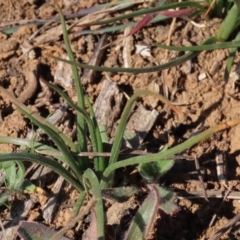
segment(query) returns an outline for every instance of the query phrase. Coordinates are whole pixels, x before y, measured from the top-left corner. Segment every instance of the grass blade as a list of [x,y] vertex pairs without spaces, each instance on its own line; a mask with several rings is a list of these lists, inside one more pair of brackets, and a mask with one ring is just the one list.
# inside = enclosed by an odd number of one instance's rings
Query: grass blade
[[126,14],[111,18],[106,20],[93,22],[88,24],[85,24],[84,27],[89,26],[97,25],[101,25],[105,24],[114,23],[118,21],[143,15],[151,13],[155,13],[160,11],[178,8],[193,7],[199,8],[199,9],[203,10],[203,8],[200,3],[192,2],[187,1],[189,2],[174,3],[170,4],[166,4],[162,6],[159,6],[151,8],[147,8],[132,12],[133,13]]
[[240,47],[240,41],[236,41],[232,42],[217,43],[211,44],[205,44],[197,46],[182,47],[180,46],[169,46],[157,43],[155,44],[154,45],[161,48],[170,50],[181,51],[198,51],[213,50],[229,48],[233,48]]
[[0,85],[0,90],[4,95],[5,96],[11,100],[17,107],[21,109],[25,112],[26,112],[34,118],[41,123],[43,123],[57,133],[58,133],[58,136],[63,139],[63,140],[75,153],[77,150],[75,144],[64,134],[56,127],[47,121],[39,115],[36,113],[31,113],[29,108],[27,107],[17,99],[5,89],[1,86]]
[[63,166],[54,160],[51,159],[46,157],[35,154],[29,153],[12,153],[10,154],[1,154],[0,157],[0,162],[9,161],[23,161],[34,162],[45,166],[51,169],[60,175],[70,184],[80,192],[83,191],[83,187],[80,184],[77,179],[72,176]]
[[[128,100],[128,101],[122,113],[119,125],[117,130],[112,148],[111,155],[109,161],[109,166],[117,161],[119,152],[121,147],[123,135],[124,135],[124,130],[133,105],[134,103],[140,96],[145,95],[153,96],[157,98],[164,103],[168,104],[171,109],[177,113],[180,119],[184,118],[184,117],[181,111],[179,110],[169,102],[169,101],[159,94],[156,93],[148,90],[141,90],[137,92]],[[108,187],[112,187],[113,179],[114,175],[113,173],[111,180],[109,179],[108,183]]]
[[91,191],[93,195],[97,200],[96,207],[97,226],[97,230],[98,238],[99,240],[103,240],[105,239],[104,228],[105,224],[104,223],[104,216],[103,203],[102,199],[101,192],[98,180],[96,176],[93,171],[90,168],[86,170],[83,175],[83,182],[90,182],[91,186]]
[[175,156],[173,155],[180,153],[185,150],[191,147],[197,143],[209,137],[215,133],[236,125],[240,123],[240,119],[235,119],[225,123],[217,125],[217,126],[210,128],[197,135],[178,145],[174,147],[163,152],[157,153],[155,154],[151,154],[151,157],[147,156],[139,156],[131,158],[118,162],[116,162],[111,165],[105,170],[103,174],[103,178],[100,184],[101,188],[103,189],[108,187],[109,182],[112,178],[112,172],[119,168],[124,167],[131,165],[136,165],[136,164],[152,162],[158,161],[162,159],[171,159]]
[[79,180],[81,183],[82,177],[82,173],[80,172],[84,170],[80,168],[79,167],[76,163],[75,160],[71,154],[70,150],[68,148],[65,143],[59,136],[56,132],[47,126],[41,123],[33,117],[27,112],[26,113],[23,109],[19,108],[20,111],[26,116],[34,123],[43,130],[44,130],[57,146],[58,148],[64,156],[66,160],[67,165],[72,169],[75,175]]
[[[232,67],[235,56],[238,49],[237,47],[230,49],[229,55],[227,61],[225,70],[224,75],[224,80],[225,82],[228,81],[229,75],[230,75],[231,67]],[[234,41],[240,41],[240,32],[239,32],[236,37]]]
[[[77,118],[77,137],[80,151],[86,151],[87,149],[86,129],[85,124],[85,119],[81,117],[81,115],[78,111]],[[82,87],[80,79],[76,65],[72,65],[72,71],[76,88],[77,91],[78,107],[84,110],[85,109],[84,98],[84,91]],[[64,17],[60,8],[58,6],[58,9],[61,21],[63,32],[64,41],[69,59],[74,62],[75,62],[75,60],[70,44],[67,31],[65,22]],[[78,164],[81,164],[81,168],[85,170],[88,166],[89,168],[89,163],[87,159],[82,157]]]
[[[71,107],[77,111],[83,116],[86,121],[90,135],[92,147],[94,152],[102,152],[103,150],[102,140],[101,139],[99,130],[97,124],[92,107],[89,100],[87,100],[88,104],[91,114],[92,117],[90,118],[86,111],[82,109],[73,103],[73,102],[61,89],[54,85],[42,79],[42,81],[45,84],[49,87],[53,89],[61,95],[69,105]],[[100,179],[103,172],[107,166],[107,162],[105,161],[103,157],[95,157],[94,160],[94,164],[97,175],[99,179]],[[87,95],[86,94],[84,99],[88,99]]]

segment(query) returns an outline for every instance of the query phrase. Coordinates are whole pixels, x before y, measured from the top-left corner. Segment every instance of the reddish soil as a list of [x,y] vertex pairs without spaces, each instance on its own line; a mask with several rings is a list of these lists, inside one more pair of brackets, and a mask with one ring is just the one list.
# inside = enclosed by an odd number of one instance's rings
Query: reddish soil
[[[167,70],[152,73],[136,74],[115,73],[109,74],[97,74],[93,81],[84,85],[85,90],[93,103],[96,99],[102,87],[102,80],[107,76],[112,82],[116,82],[122,91],[129,95],[140,89],[149,89],[163,94],[163,89],[167,89],[169,100],[176,104],[186,117],[181,122],[168,108],[152,97],[144,97],[141,103],[148,109],[156,109],[160,114],[143,144],[150,151],[155,151],[165,144],[172,146],[189,138],[193,132],[205,129],[240,116],[239,85],[239,64],[240,56],[238,52],[228,82],[224,82],[224,73],[229,50],[203,51],[199,56],[185,63]],[[76,97],[76,93],[68,65],[56,78],[57,62],[47,55],[55,55],[61,57],[65,50],[62,38],[46,32],[50,29],[57,29],[58,24],[54,23],[35,36],[31,37],[39,28],[35,25],[22,26],[10,35],[0,34],[0,84],[27,106],[44,117],[55,111],[61,100],[39,81],[39,76],[63,87],[74,101]],[[222,204],[222,198],[210,198],[208,202],[203,198],[188,199],[184,198],[176,200],[181,210],[173,216],[169,216],[161,212],[155,226],[153,239],[208,239],[221,228],[239,212],[240,204],[238,199],[228,199]],[[205,190],[219,190],[225,188],[217,179],[216,170],[215,153],[220,151],[226,155],[227,164],[228,184],[236,183],[232,190],[238,192],[240,188],[238,181],[240,173],[240,143],[240,125],[219,133],[185,152],[190,156],[197,157],[201,167],[205,169],[207,173],[204,177]],[[166,43],[172,20],[168,19],[165,23],[148,26],[127,40],[128,49],[124,50],[122,42],[108,47],[103,57],[102,66],[115,67],[126,65],[138,68],[142,68],[164,63],[179,56],[179,52],[173,51],[168,52],[156,47],[151,47],[149,56],[143,56],[136,52],[136,44],[147,44],[151,46],[156,42]],[[25,19],[47,19],[58,12],[52,4],[53,1],[21,1],[11,0],[0,3],[1,29],[10,21],[19,21]],[[205,24],[204,28],[197,27],[191,23],[181,19],[177,19],[170,37],[171,45],[182,45],[186,46],[199,44],[209,37],[215,35],[221,20],[215,19],[205,22],[201,19],[194,19],[198,24]],[[9,136],[21,138],[26,138],[27,134],[32,127],[31,123],[16,108],[8,98],[1,93],[0,98],[1,113],[0,136]],[[43,206],[46,201],[38,197],[23,219],[31,221],[41,222],[58,230],[69,222],[69,208],[58,208],[52,218],[51,222],[45,222],[41,214]],[[83,35],[76,37],[72,37],[71,45],[78,61],[88,63],[93,53],[101,35]],[[175,175],[171,175],[171,171],[164,178],[164,185],[172,188],[177,191],[202,191],[202,186],[197,176],[185,178],[180,169]],[[73,114],[69,111],[57,126],[69,136],[73,133]],[[59,204],[74,203],[78,193],[67,186],[63,186],[63,200]],[[79,1],[68,8],[68,13],[74,13],[81,9],[93,6],[97,1]],[[239,232],[236,225],[226,233],[221,239],[239,239]],[[0,144],[0,153],[20,151],[15,145]],[[84,229],[73,228],[68,234],[68,238],[79,239]],[[48,192],[55,192],[52,188],[57,178],[52,176],[48,180],[44,188]],[[135,210],[141,200],[136,198],[132,203],[126,203],[128,211]],[[106,35],[109,41],[123,37],[123,32],[118,32]],[[74,1],[62,1],[57,1],[61,8],[65,8]],[[9,210],[1,207],[1,220],[5,220]],[[214,214],[218,214],[211,227],[209,225]],[[124,57],[124,51],[128,51],[128,61]]]

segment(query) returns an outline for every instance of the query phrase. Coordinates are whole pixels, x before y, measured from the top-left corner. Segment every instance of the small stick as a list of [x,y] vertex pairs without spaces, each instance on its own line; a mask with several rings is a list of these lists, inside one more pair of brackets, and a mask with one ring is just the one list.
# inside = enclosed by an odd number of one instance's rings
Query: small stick
[[[111,152],[82,152],[80,153],[73,153],[73,155],[85,157],[109,157],[111,156]],[[133,150],[135,151],[127,152],[120,152],[119,155],[121,156],[128,157],[132,157],[142,155],[150,155],[154,153],[150,153],[140,150]],[[41,154],[55,157],[62,156],[64,155],[60,152],[56,152],[40,150],[35,149],[35,152]],[[173,156],[172,158],[177,160],[184,159],[192,160],[192,157],[184,155],[181,155],[177,156]]]
[[82,210],[82,207],[80,212],[79,210],[79,214],[74,218],[64,227],[53,236],[50,240],[58,240],[62,236],[78,222],[83,220],[84,216],[88,214],[94,205],[96,204],[97,200],[94,196]]
[[[228,194],[228,196],[226,193],[225,195],[225,191],[219,190],[218,191],[214,190],[208,190],[206,191],[208,198],[223,198],[227,195],[226,198],[229,199],[240,199],[240,192],[238,191],[233,191]],[[205,196],[203,191],[194,191],[192,192],[178,192],[178,194],[177,198],[180,199],[189,199],[204,198]]]
[[227,224],[220,229],[210,238],[208,239],[211,240],[217,240],[227,231],[232,227],[239,221],[240,221],[240,213],[238,213],[235,217],[230,220]]
[[217,173],[218,179],[223,185],[226,189],[228,188],[227,184],[227,180],[226,176],[227,174],[226,163],[226,159],[225,154],[221,152],[217,152],[215,156],[216,166]]
[[209,202],[208,195],[207,197],[206,189],[204,184],[202,175],[201,173],[198,158],[197,160],[196,156],[194,157],[196,169],[198,174],[198,177],[203,189],[204,193],[204,197],[207,202]]
[[204,18],[206,18],[206,17],[210,11],[213,7],[213,6],[216,2],[216,0],[213,0],[210,5],[208,9],[204,15]]
[[6,231],[5,231],[1,217],[0,218],[0,224],[2,231],[4,239],[4,240],[8,240],[7,239]]
[[213,224],[217,216],[217,215],[224,204],[224,203],[227,198],[229,194],[232,190],[232,189],[236,184],[234,181],[228,188],[227,192],[226,192],[222,201],[219,207],[216,212],[213,216],[211,221],[209,225],[209,227],[212,227]]
[[[102,49],[103,45],[107,42],[107,36],[105,33],[99,40],[97,44],[93,54],[88,64],[90,65],[94,65],[98,66],[102,60],[102,58],[104,54],[104,50]],[[91,69],[84,69],[84,71],[83,75],[81,79],[82,84],[84,85],[93,83],[96,71],[95,71]]]

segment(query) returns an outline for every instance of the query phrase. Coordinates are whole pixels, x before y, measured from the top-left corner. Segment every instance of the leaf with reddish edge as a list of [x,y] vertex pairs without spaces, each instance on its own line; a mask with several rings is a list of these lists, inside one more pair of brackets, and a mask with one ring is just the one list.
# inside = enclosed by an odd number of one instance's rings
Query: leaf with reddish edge
[[183,9],[172,11],[162,11],[155,13],[148,14],[138,23],[137,24],[131,31],[128,36],[135,34],[138,31],[148,24],[154,17],[158,15],[162,15],[168,17],[174,18],[175,17],[182,17],[187,16],[192,13],[195,9],[196,8],[186,8],[188,9]]
[[166,214],[173,215],[179,211],[179,208],[174,202],[176,198],[176,193],[171,190],[172,189],[165,188],[155,185],[156,188],[160,197],[159,208],[165,212]]
[[[18,231],[19,236],[23,239],[26,240],[48,240],[57,232],[44,225],[36,222],[32,222],[22,221],[20,224]],[[64,237],[62,237],[58,239],[61,240],[69,240],[71,239]]]
[[159,203],[159,192],[156,188],[156,185],[149,185],[150,189],[151,189],[148,195],[140,207],[133,220],[129,228],[124,237],[124,240],[128,240],[129,239],[133,240],[146,239],[150,233],[154,225],[158,211]]

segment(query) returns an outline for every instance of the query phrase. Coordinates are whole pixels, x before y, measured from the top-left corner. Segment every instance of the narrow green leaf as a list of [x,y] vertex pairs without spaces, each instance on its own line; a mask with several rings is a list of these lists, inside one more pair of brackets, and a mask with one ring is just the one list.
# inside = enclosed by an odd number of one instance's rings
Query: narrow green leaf
[[58,61],[60,61],[74,65],[78,67],[89,69],[102,72],[102,71],[111,72],[118,72],[129,73],[133,73],[137,74],[142,73],[154,72],[170,68],[178,65],[186,61],[191,59],[197,55],[196,53],[187,53],[187,54],[161,65],[145,68],[124,68],[118,67],[120,68],[103,67],[85,64],[77,62],[75,62],[64,59],[54,56],[48,56],[55,59]]
[[[83,116],[79,113],[77,115],[77,136],[78,142],[80,149],[78,150],[83,151],[87,151],[87,143],[86,134],[85,119],[81,117]],[[72,65],[72,70],[75,84],[77,92],[78,105],[80,109],[84,110],[85,109],[84,98],[84,91],[82,86],[81,83],[77,67],[74,65]],[[58,9],[62,26],[64,41],[69,59],[71,60],[69,61],[75,62],[74,54],[73,54],[68,36],[66,25],[63,14],[60,8],[58,6]],[[81,161],[79,161],[79,164],[81,164],[83,170],[90,166],[89,165],[87,158],[81,158]]]
[[75,145],[72,141],[71,139],[70,139],[62,132],[56,127],[47,121],[38,114],[36,113],[32,113],[28,107],[27,107],[17,99],[5,89],[1,86],[0,87],[0,91],[12,101],[17,107],[21,109],[25,112],[26,112],[38,121],[45,125],[46,125],[50,128],[57,133],[58,133],[59,137],[63,139],[66,144],[72,149],[72,151],[76,152],[77,150]]
[[179,153],[191,147],[197,143],[201,141],[215,133],[236,125],[240,123],[240,119],[235,119],[208,129],[191,138],[184,142],[166,151],[154,154],[151,154],[151,157],[147,156],[140,156],[129,158],[129,159],[118,162],[116,162],[111,165],[105,170],[103,174],[103,178],[100,185],[102,189],[106,188],[108,185],[109,179],[113,178],[112,177],[112,172],[119,168],[142,163],[154,162],[159,161],[163,159],[170,159],[174,158],[174,155]]
[[63,177],[68,183],[73,185],[73,187],[77,189],[80,193],[83,189],[83,188],[78,180],[72,176],[70,172],[67,170],[60,164],[54,160],[51,159],[46,157],[35,154],[29,153],[13,153],[9,154],[0,154],[0,162],[9,161],[23,161],[34,162],[45,166],[48,167]]
[[[141,90],[137,92],[128,100],[128,101],[122,113],[119,125],[117,130],[112,148],[111,155],[109,161],[109,166],[117,161],[122,142],[124,131],[128,118],[131,112],[132,107],[134,103],[140,96],[147,95],[152,96],[157,98],[164,103],[168,104],[170,108],[176,112],[178,114],[179,118],[183,118],[183,116],[181,112],[166,99],[161,95],[151,91],[145,90]],[[114,173],[112,173],[111,179],[108,179],[107,183],[106,183],[108,187],[112,187],[113,181]],[[103,187],[106,188],[106,186]]]
[[90,169],[90,168],[86,170],[83,175],[83,182],[85,183],[85,187],[87,182],[91,184],[91,191],[93,195],[97,200],[96,207],[97,225],[97,229],[98,239],[104,240],[105,239],[104,226],[104,217],[103,202],[102,200],[100,186],[97,178],[94,172]]
[[79,212],[79,211],[83,204],[86,196],[86,192],[84,191],[82,191],[79,195],[75,204],[74,205],[71,215],[73,216],[71,217],[76,217]]
[[[234,48],[230,49],[229,55],[227,61],[225,70],[224,75],[224,81],[228,81],[232,65],[233,65],[233,63],[236,53],[238,49],[239,48]],[[239,31],[234,41],[240,41],[240,33]]]
[[82,180],[82,173],[83,169],[80,169],[70,151],[66,145],[62,138],[60,138],[58,134],[56,132],[46,125],[43,124],[33,117],[27,112],[26,112],[22,109],[19,108],[20,111],[26,116],[34,123],[43,130],[44,130],[57,146],[60,151],[64,156],[68,165],[73,171],[75,175],[79,180],[80,183]]
[[154,13],[165,10],[179,8],[191,7],[195,7],[202,10],[204,8],[199,3],[187,1],[188,2],[180,2],[169,4],[167,4],[155,7],[142,9],[131,13],[125,14],[115,17],[106,20],[91,22],[93,23],[85,24],[84,26],[102,25],[105,24],[114,23],[118,21],[143,15],[150,13]]
[[161,44],[156,43],[154,45],[161,48],[170,50],[183,51],[201,51],[210,50],[223,49],[227,48],[240,47],[240,41],[236,41],[232,42],[217,43],[211,44],[205,44],[197,46],[181,47],[183,46],[169,46]]
[[[44,80],[42,80],[46,85],[58,92],[69,105],[71,107],[77,111],[83,116],[86,121],[89,130],[91,141],[92,147],[94,152],[102,152],[103,150],[102,139],[101,141],[100,133],[98,128],[97,123],[92,107],[88,98],[85,94],[85,99],[87,103],[90,110],[91,118],[90,117],[85,110],[82,109],[78,106],[73,103],[73,102],[61,89],[54,85]],[[94,164],[96,173],[99,179],[100,179],[104,170],[106,169],[107,165],[107,161],[105,161],[103,157],[95,157],[94,160]]]
[[[133,73],[137,74],[140,73],[154,72],[170,68],[178,65],[197,56],[199,54],[199,50],[195,52],[191,52],[187,53],[180,57],[161,65],[147,68],[119,68],[103,67],[84,64],[77,62],[70,61],[53,56],[50,56],[50,57],[60,61],[74,65],[83,68],[92,69],[96,71],[118,72]],[[214,43],[218,40],[217,39],[216,37],[212,37],[204,41],[202,45],[206,45]],[[232,45],[228,47],[233,47],[233,45]]]

